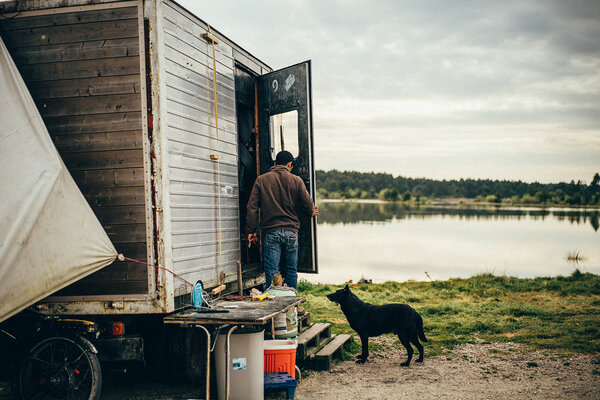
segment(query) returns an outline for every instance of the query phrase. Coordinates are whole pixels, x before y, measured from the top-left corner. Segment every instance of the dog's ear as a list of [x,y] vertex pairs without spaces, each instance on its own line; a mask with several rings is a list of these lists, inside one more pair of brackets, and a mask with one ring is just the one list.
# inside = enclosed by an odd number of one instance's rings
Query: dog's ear
[[350,291],[349,286],[347,283],[344,289],[347,293],[348,292]]

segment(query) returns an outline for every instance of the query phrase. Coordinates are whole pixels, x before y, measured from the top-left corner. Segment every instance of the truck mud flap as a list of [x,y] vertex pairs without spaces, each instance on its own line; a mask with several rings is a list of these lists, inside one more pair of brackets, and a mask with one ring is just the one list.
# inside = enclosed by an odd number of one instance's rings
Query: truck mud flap
[[144,362],[144,350],[143,339],[140,337],[131,336],[133,337],[123,337],[103,339],[96,340],[94,343],[98,349],[98,357],[101,362],[134,361]]

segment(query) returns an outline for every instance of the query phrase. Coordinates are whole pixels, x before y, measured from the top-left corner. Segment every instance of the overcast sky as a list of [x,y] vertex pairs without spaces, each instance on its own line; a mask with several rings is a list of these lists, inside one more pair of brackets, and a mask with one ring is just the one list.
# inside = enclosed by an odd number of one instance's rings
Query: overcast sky
[[513,1],[354,1],[302,0],[280,1],[215,1],[179,0],[181,4],[264,62],[276,69],[312,58],[316,168],[384,172],[405,176],[440,179],[483,178],[549,182],[580,180],[589,183],[595,172],[600,172],[600,1],[565,0]]

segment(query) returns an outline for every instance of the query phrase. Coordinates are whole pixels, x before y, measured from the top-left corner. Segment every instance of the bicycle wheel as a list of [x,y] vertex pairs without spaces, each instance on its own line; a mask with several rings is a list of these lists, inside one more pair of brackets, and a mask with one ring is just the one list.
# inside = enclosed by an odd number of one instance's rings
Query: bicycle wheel
[[84,345],[77,340],[66,337],[52,337],[43,340],[35,345],[23,362],[19,371],[17,383],[18,395],[25,400],[96,400],[100,397],[101,383],[102,385],[100,365],[97,356]]

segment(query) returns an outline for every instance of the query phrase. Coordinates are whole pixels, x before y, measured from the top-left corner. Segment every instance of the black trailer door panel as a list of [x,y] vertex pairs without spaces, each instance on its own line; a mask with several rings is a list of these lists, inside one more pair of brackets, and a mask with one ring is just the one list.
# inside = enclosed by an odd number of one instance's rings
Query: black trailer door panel
[[[315,202],[315,182],[312,121],[311,60],[263,75],[258,78],[259,149],[260,174],[267,172],[274,162],[275,156],[279,151],[284,150],[290,151],[294,156],[295,160],[292,172],[302,178],[311,197]],[[298,272],[318,273],[316,234],[316,218],[301,216],[300,220],[298,266]]]

